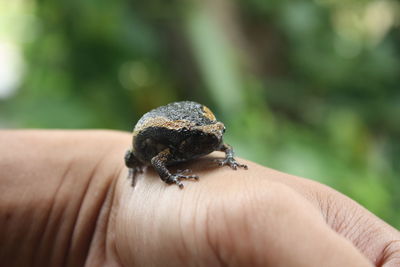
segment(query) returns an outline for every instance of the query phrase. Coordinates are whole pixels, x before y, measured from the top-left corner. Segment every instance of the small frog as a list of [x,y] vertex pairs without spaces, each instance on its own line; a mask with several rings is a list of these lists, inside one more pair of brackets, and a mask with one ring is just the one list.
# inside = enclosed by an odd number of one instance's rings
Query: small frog
[[168,184],[175,184],[183,189],[183,184],[179,179],[198,179],[198,175],[184,175],[185,171],[171,174],[167,168],[168,165],[195,159],[208,154],[214,151],[222,151],[226,154],[225,158],[216,160],[220,166],[228,165],[235,170],[239,167],[247,169],[246,165],[238,163],[234,158],[234,152],[230,145],[223,143],[223,135],[225,132],[225,127],[223,123],[217,121],[213,113],[205,106],[195,102],[188,101],[174,102],[167,105],[156,108],[145,114],[141,118],[137,123],[133,131],[133,137],[132,148],[125,153],[125,164],[129,168],[132,175],[137,172],[142,172],[142,165],[152,165],[159,175],[162,180]]

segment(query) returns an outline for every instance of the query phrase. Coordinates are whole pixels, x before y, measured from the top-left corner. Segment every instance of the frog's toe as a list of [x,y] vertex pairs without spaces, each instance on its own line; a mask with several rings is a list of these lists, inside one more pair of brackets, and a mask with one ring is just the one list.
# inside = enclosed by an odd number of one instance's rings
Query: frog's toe
[[144,171],[143,172],[144,167],[142,166],[138,166],[134,168],[134,172],[137,173],[143,173]]
[[238,166],[240,168],[248,169],[247,165],[239,163],[233,158],[228,158],[230,157],[223,159],[219,159],[213,160],[219,164],[219,166],[223,166],[227,165],[231,167],[232,169],[237,170]]
[[179,178],[177,179],[193,179],[198,180],[199,178],[199,176],[195,175],[187,175],[177,174],[175,175]]
[[137,175],[143,173],[143,166],[136,166],[132,168],[128,168],[128,176],[127,178],[132,180],[131,183],[132,186],[134,187],[136,183],[136,181]]
[[199,178],[199,176],[195,175],[189,175],[177,174],[173,174],[175,175],[171,175],[171,176],[166,182],[170,184],[175,184],[179,186],[179,188],[183,189],[184,187],[183,183],[179,180],[184,179],[193,179],[198,180]]
[[184,187],[182,182],[180,181],[178,176],[176,175],[170,175],[167,180],[164,181],[168,184],[174,184],[178,185],[181,189]]
[[212,161],[216,163],[220,166],[223,166],[227,164],[226,159],[215,159]]
[[134,166],[136,167],[128,168],[129,172],[128,174],[129,176],[127,177],[133,177],[137,175],[139,172],[139,174],[143,173],[144,166]]
[[230,165],[232,168],[237,169],[237,167],[246,169],[246,170],[248,169],[247,165],[239,163],[238,162],[234,160],[235,161],[231,164],[233,165]]
[[174,179],[173,183],[174,182],[177,186],[178,185],[180,189],[183,189],[184,187],[183,183],[180,181],[178,180],[180,179]]
[[199,178],[199,176],[195,175],[184,175],[190,172],[189,168],[184,170],[177,170],[177,173],[174,175],[179,179],[193,179],[198,180]]

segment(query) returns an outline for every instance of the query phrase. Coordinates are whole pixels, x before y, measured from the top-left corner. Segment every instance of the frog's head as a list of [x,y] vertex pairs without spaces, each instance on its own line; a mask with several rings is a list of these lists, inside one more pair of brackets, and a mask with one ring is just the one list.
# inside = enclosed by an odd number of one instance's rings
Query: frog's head
[[197,126],[193,128],[192,129],[199,133],[200,137],[199,135],[198,141],[202,144],[199,145],[215,150],[217,149],[222,145],[223,141],[223,136],[225,132],[225,127],[223,123],[216,121],[215,122],[208,124],[200,126]]

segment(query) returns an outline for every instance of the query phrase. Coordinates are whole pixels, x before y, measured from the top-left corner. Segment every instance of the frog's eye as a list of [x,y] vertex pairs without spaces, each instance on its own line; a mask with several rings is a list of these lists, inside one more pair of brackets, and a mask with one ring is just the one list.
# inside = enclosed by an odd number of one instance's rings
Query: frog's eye
[[225,126],[222,131],[223,135],[224,134],[226,130]]

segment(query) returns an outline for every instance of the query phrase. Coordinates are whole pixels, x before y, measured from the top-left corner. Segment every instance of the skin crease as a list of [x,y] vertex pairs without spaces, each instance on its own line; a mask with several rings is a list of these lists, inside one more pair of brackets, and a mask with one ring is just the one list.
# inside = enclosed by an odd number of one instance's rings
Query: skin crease
[[189,168],[201,177],[198,182],[184,181],[185,187],[182,191],[175,185],[167,186],[150,167],[135,179],[135,187],[131,186],[123,160],[123,156],[131,141],[131,135],[127,133],[107,131],[0,131],[0,261],[3,266],[257,266],[400,266],[400,236],[399,232],[347,197],[332,189],[316,182],[272,170],[242,159],[237,160],[248,165],[250,169],[234,171],[227,167],[219,167],[210,162],[214,157],[223,157],[223,153],[218,152],[193,162],[176,166],[182,169]]

